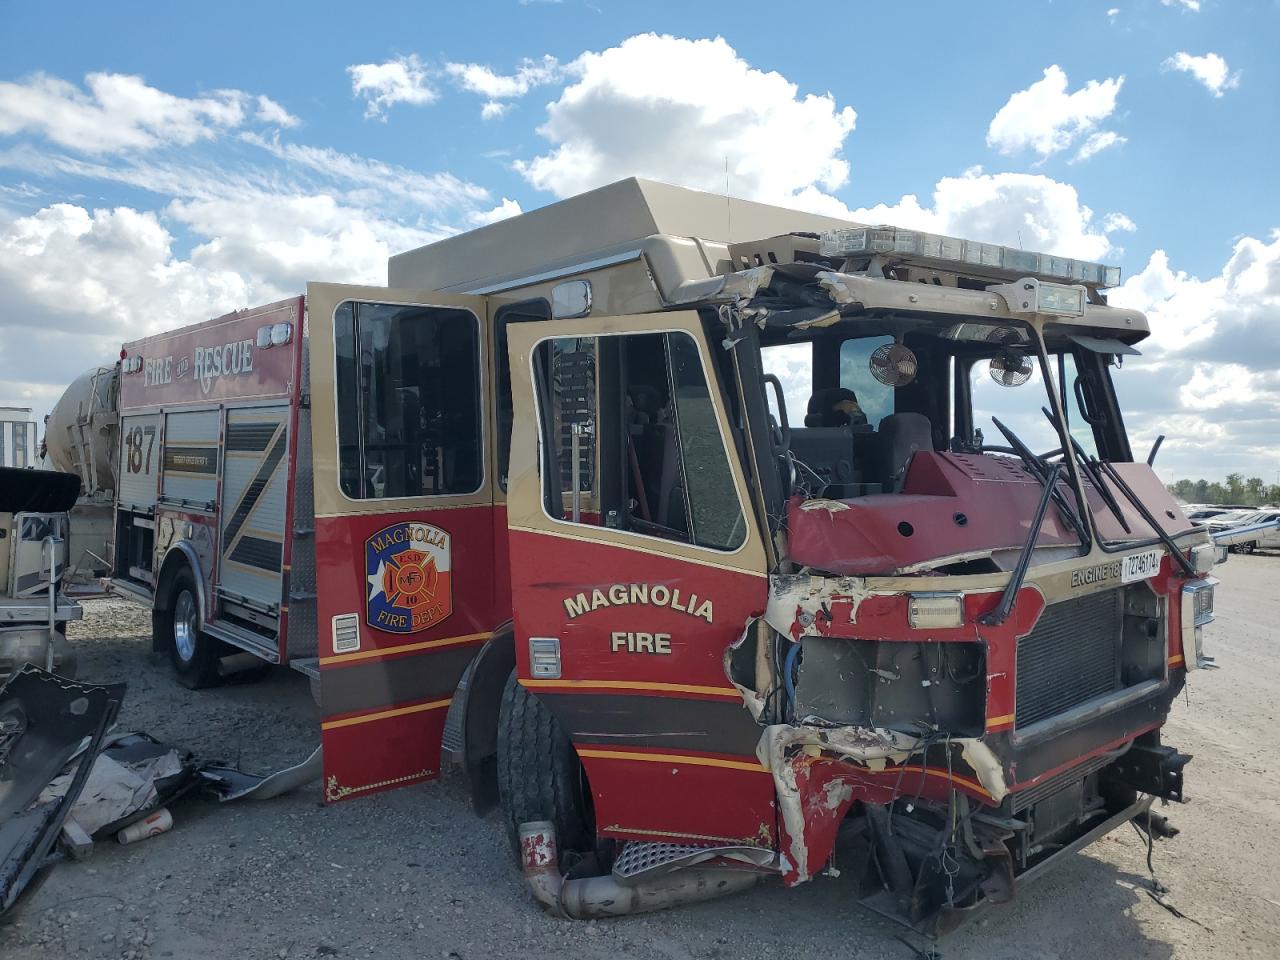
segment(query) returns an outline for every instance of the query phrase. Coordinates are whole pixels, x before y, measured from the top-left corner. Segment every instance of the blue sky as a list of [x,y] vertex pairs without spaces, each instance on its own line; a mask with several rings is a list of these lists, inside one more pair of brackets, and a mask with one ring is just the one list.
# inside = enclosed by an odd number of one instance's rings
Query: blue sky
[[306,279],[381,281],[387,254],[632,173],[719,190],[727,160],[734,194],[1117,262],[1131,280],[1114,298],[1147,311],[1158,334],[1124,382],[1135,446],[1168,432],[1163,473],[1220,476],[1234,469],[1274,476],[1279,467],[1280,249],[1275,157],[1280,151],[1280,2],[1257,0],[852,4],[840,11],[774,5],[511,1],[463,4],[158,4],[0,4],[0,294],[0,400],[46,408],[79,369],[111,356],[118,341],[297,290]]

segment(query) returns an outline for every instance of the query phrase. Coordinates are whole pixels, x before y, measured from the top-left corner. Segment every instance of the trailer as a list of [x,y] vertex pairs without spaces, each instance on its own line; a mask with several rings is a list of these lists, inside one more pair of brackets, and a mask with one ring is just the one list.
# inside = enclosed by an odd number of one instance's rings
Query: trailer
[[[121,351],[113,588],[152,606],[155,643],[190,687],[265,664],[286,664],[311,676],[319,704],[326,801],[339,801],[437,777],[448,762],[465,770],[479,811],[499,806],[533,894],[547,909],[577,918],[651,909],[740,889],[769,874],[799,884],[823,871],[839,838],[852,844],[865,904],[926,933],[945,932],[1109,830],[1134,820],[1156,835],[1172,833],[1150,803],[1181,798],[1185,755],[1160,741],[1170,702],[1204,658],[1203,633],[1213,617],[1213,542],[1185,518],[1148,463],[1132,456],[1111,373],[1149,332],[1143,314],[1105,303],[1119,271],[1099,264],[891,227],[873,227],[631,179],[390,259],[388,287],[309,283],[306,295],[127,344]],[[985,396],[1016,387],[1021,420],[978,422]]]

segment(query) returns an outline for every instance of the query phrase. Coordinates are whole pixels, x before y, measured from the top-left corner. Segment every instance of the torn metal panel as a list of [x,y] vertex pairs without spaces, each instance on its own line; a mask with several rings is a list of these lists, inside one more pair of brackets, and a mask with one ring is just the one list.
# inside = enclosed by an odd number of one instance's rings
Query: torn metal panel
[[[897,796],[901,784],[890,777],[876,777],[896,769],[904,773],[917,770],[912,765],[925,746],[925,738],[879,727],[826,727],[779,724],[766,727],[757,749],[760,761],[773,774],[782,823],[781,866],[785,883],[789,886],[810,880],[829,859],[841,823],[853,802],[888,804]],[[1008,792],[1000,761],[984,742],[975,738],[952,738],[948,745],[960,748],[961,756],[976,776],[985,802],[999,803]],[[953,784],[958,789],[968,789],[959,776]]]
[[[19,669],[0,690],[0,916],[9,910],[34,887],[52,865],[48,859],[64,822],[87,781],[108,725],[114,720],[125,689],[124,685],[99,686],[76,683],[27,665]],[[81,759],[62,797],[42,802],[37,798],[79,751]]]
[[322,774],[322,747],[318,745],[308,758],[300,763],[265,776],[258,776],[223,766],[205,766],[199,773],[223,802],[241,799],[264,800],[274,798],[320,778]]
[[670,306],[698,303],[734,302],[751,300],[760,289],[769,286],[774,270],[770,267],[756,267],[726,275],[709,277],[704,279],[684,281],[666,297],[666,303]]

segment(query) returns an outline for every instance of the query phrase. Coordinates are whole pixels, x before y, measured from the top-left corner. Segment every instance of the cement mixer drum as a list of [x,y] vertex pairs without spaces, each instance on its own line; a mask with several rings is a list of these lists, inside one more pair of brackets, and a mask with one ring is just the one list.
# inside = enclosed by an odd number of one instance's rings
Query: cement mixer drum
[[45,442],[47,459],[53,468],[81,475],[84,496],[108,494],[115,489],[114,469],[118,446],[117,439],[118,416],[116,406],[118,387],[117,366],[95,366],[72,382],[60,398],[46,421]]

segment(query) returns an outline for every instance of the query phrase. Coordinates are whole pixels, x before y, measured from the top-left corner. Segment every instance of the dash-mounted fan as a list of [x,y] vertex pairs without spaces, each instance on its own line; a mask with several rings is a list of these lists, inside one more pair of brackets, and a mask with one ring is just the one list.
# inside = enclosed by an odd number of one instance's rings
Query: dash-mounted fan
[[1029,380],[1034,370],[1034,365],[1029,357],[1015,349],[1006,349],[1003,353],[993,358],[990,362],[990,375],[994,381],[1002,386],[1013,387],[1021,386]]
[[869,368],[871,373],[879,383],[894,387],[906,386],[915,379],[918,369],[918,361],[913,351],[899,342],[883,344],[872,353],[869,360]]

